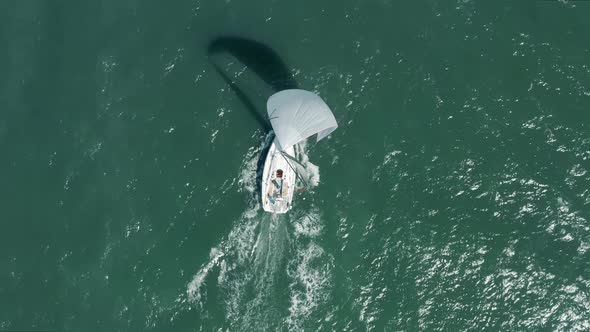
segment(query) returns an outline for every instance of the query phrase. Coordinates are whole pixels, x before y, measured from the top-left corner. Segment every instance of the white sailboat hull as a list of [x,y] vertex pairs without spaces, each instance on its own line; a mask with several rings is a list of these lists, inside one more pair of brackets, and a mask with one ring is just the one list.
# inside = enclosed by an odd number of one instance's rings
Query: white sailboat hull
[[[292,206],[292,202],[297,176],[287,160],[277,148],[277,140],[275,138],[268,152],[263,171],[261,191],[263,209],[268,212],[280,214],[288,212]],[[283,151],[294,157],[294,148],[290,147]],[[277,170],[282,170],[282,177],[278,179],[277,174]]]

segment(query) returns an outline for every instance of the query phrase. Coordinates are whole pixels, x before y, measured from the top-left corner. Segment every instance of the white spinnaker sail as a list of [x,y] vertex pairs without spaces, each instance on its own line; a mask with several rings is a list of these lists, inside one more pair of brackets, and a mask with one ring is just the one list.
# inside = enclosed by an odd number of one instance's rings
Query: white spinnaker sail
[[267,102],[267,110],[273,128],[278,141],[280,145],[279,149],[282,151],[302,141],[315,134],[317,134],[318,141],[324,138],[337,128],[337,122],[332,112],[326,104],[320,97],[313,93],[308,91],[295,89],[281,91],[276,93],[269,98]]

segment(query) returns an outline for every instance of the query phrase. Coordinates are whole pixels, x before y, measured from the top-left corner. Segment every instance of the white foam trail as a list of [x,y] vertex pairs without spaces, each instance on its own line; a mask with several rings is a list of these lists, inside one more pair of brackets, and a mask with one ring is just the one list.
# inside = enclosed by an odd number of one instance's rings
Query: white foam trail
[[243,166],[239,176],[238,185],[239,183],[238,191],[246,191],[250,193],[254,193],[256,189],[256,179],[257,163],[261,148],[257,148],[251,147],[248,151],[244,159]]
[[[189,303],[196,304],[206,317],[207,283],[216,281],[224,308],[227,322],[232,330],[253,329],[275,329],[281,321],[291,329],[300,330],[309,315],[316,312],[319,305],[327,300],[331,294],[333,257],[327,253],[317,242],[324,226],[318,211],[299,211],[295,209],[288,214],[281,216],[271,215],[261,211],[257,195],[251,195],[249,207],[234,224],[229,234],[216,246],[212,248],[208,262],[202,265],[187,286],[186,291]],[[238,182],[240,191],[256,193],[256,168],[261,148],[250,148],[245,156]],[[309,172],[309,185],[316,186],[319,182],[319,168],[310,162],[304,145],[299,152],[299,159]],[[285,280],[284,285],[289,287],[290,299],[287,318],[276,306],[277,300],[281,298],[284,291],[281,280]],[[289,238],[289,224],[293,225],[295,238]],[[216,280],[211,278],[212,271],[219,271]],[[295,250],[294,254],[289,253],[291,249]]]
[[[296,258],[298,262],[294,272],[293,279],[290,286],[291,297],[289,311],[289,315],[286,320],[290,330],[301,330],[306,319],[317,309],[319,305],[328,301],[330,297],[330,291],[332,284],[331,257],[325,253],[324,249],[315,243],[311,243],[298,251]],[[319,261],[324,264],[318,264]]]
[[213,267],[217,265],[219,261],[223,256],[223,252],[216,248],[212,248],[210,255],[210,261],[197,272],[192,281],[188,284],[187,293],[190,300],[196,302],[202,306],[201,300],[202,296],[201,288],[203,285],[207,276]]
[[202,287],[205,285],[207,277],[214,267],[220,267],[220,273],[217,279],[218,284],[223,285],[228,278],[228,274],[233,268],[235,264],[240,265],[244,265],[249,261],[251,256],[256,234],[255,230],[259,222],[256,218],[250,217],[256,215],[257,205],[245,212],[226,238],[218,246],[211,249],[209,261],[200,268],[187,287],[187,293],[189,300],[196,303],[202,308],[204,296],[206,298],[206,290]]
[[[207,293],[204,287],[207,277],[213,268],[219,266],[221,270],[218,279],[218,284],[223,284],[227,278],[228,271],[234,266],[226,261],[226,256],[230,256],[240,264],[246,262],[252,253],[252,244],[255,236],[255,232],[258,222],[255,218],[259,209],[256,198],[252,198],[252,204],[249,204],[250,208],[245,211],[226,238],[220,242],[217,246],[211,249],[209,261],[201,267],[187,286],[187,291],[188,299],[192,302],[197,303],[200,308],[203,304],[202,302]],[[239,185],[238,190],[253,193],[256,188],[256,170],[258,157],[262,147],[257,148],[250,148],[244,157],[243,166],[238,181]]]
[[309,161],[309,157],[307,153],[307,141],[304,141],[297,146],[298,157],[299,161],[305,168],[307,172],[304,176],[305,180],[309,186],[315,187],[319,184],[320,180],[320,176],[319,167]]
[[313,211],[294,221],[296,235],[299,240],[297,244],[297,253],[294,260],[290,262],[289,275],[292,279],[289,288],[291,295],[289,311],[289,315],[286,319],[286,324],[290,330],[303,330],[305,321],[312,318],[310,316],[317,311],[318,307],[329,300],[333,284],[332,278],[333,272],[333,257],[324,250],[315,240],[321,232],[323,226],[322,221],[317,211]]
[[318,236],[321,232],[323,227],[322,223],[318,215],[314,213],[310,213],[292,222],[295,232],[296,237],[305,237],[314,238]]

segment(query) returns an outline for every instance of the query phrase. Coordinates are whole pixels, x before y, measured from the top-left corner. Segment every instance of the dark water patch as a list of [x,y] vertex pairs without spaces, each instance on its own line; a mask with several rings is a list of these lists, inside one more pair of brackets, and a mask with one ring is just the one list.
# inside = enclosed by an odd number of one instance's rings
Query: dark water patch
[[269,132],[272,128],[269,122],[267,117],[265,117],[265,113],[258,110],[255,105],[243,91],[239,87],[234,81],[229,78],[225,72],[216,64],[212,63],[215,70],[223,79],[230,87],[238,97],[239,99],[244,105],[249,113],[256,121],[260,127],[264,129],[265,132]]
[[257,74],[276,91],[287,89],[293,89],[299,86],[292,76],[290,68],[272,48],[260,42],[241,37],[228,36],[217,38],[210,42],[207,50],[209,56],[225,52],[230,54],[237,58]]

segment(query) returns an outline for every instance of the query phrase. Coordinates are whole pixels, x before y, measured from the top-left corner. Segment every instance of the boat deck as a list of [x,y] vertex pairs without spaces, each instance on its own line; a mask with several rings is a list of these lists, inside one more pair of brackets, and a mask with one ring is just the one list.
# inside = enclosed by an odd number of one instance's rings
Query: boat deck
[[296,174],[284,157],[276,148],[273,143],[267,156],[263,177],[262,186],[262,201],[264,210],[273,213],[284,213],[290,210],[293,197],[293,185],[296,179]]
[[279,187],[278,188],[276,184],[271,181],[269,183],[268,193],[268,197],[274,200],[283,200],[288,198],[289,197],[288,192],[289,194],[289,185],[287,181],[281,181],[280,179],[274,178]]

